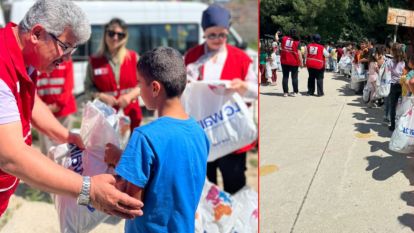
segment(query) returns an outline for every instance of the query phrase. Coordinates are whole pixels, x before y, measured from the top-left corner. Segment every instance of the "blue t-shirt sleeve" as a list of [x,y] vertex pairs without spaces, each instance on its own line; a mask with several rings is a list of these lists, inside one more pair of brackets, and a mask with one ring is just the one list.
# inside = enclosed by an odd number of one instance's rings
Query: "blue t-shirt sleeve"
[[125,150],[122,155],[118,164],[116,167],[115,172],[119,175],[124,179],[133,184],[139,187],[144,188],[149,180],[154,159],[154,153],[152,148],[147,138],[142,133],[137,130],[135,130],[130,139]]

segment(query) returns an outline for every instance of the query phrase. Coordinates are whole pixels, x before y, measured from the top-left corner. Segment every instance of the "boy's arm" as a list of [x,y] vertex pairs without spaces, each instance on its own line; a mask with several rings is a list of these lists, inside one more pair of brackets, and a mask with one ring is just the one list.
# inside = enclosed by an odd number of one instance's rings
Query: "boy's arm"
[[133,184],[127,181],[126,188],[125,192],[132,197],[137,199],[141,201],[143,201],[144,189]]
[[[117,189],[130,195],[130,196],[139,200],[143,200],[143,191],[144,189],[133,184],[123,179],[121,178],[123,177],[118,176],[117,178],[116,185]],[[111,166],[115,167],[118,163],[122,153],[122,150],[110,143],[106,144],[104,161],[109,165],[107,166]]]

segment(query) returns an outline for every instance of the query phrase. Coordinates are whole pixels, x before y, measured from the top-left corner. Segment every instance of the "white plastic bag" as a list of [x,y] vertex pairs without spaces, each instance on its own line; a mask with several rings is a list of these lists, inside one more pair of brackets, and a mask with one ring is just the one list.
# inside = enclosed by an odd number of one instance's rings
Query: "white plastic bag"
[[414,104],[414,97],[404,96],[405,97],[401,97],[398,99],[398,103],[396,109],[396,115],[395,119],[397,123],[398,122],[401,116],[409,110]]
[[187,113],[196,119],[207,135],[211,144],[208,161],[213,161],[219,158],[253,142],[257,137],[257,129],[252,116],[240,95],[234,92],[230,92],[226,86],[228,82],[201,82],[189,82],[181,98],[184,107]]
[[[85,145],[85,150],[81,151],[78,147],[72,144],[63,144],[56,147],[52,147],[49,152],[49,156],[61,165],[82,175],[89,176],[105,173],[113,173],[104,161],[104,153],[106,143],[111,143],[119,147],[119,120],[115,110],[99,101],[88,102],[84,108],[80,134]],[[67,196],[55,195],[55,206],[59,217],[60,229],[62,233],[86,233],[92,230],[100,223],[110,216],[97,210],[90,206],[83,206],[77,205],[76,199]]]
[[414,151],[414,117],[413,112],[414,110],[412,105],[401,117],[399,120],[390,140],[389,147],[390,150],[395,151],[401,153],[413,153]]
[[391,84],[391,74],[387,67],[386,66],[385,62],[380,68],[379,75],[380,73],[378,80],[377,78],[376,86],[377,84],[376,92],[375,96],[378,98],[383,98],[388,96],[390,92]]
[[217,186],[206,180],[204,185],[203,190],[197,210],[195,224],[195,233],[252,233],[257,232],[258,226],[258,193],[250,188],[246,186],[235,194],[231,195],[223,191]]
[[232,196],[233,202],[237,203],[241,203],[241,205],[238,205],[234,208],[240,208],[240,211],[234,211],[239,212],[239,216],[236,217],[236,221],[234,226],[231,231],[231,233],[250,233],[257,232],[258,226],[258,193],[249,187],[245,186],[245,187]]
[[367,82],[363,90],[363,95],[362,97],[364,102],[367,103],[370,101],[371,91],[371,83]]
[[363,65],[358,63],[359,64],[354,64],[352,65],[352,69],[351,80],[353,80],[355,82],[360,82],[365,81],[367,80],[366,73],[366,72]]

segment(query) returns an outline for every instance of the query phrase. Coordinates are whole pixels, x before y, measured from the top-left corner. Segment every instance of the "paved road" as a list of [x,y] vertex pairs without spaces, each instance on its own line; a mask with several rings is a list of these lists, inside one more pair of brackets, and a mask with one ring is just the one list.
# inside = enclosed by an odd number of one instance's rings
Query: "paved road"
[[[278,71],[278,86],[261,86],[260,99],[260,233],[283,233],[287,232],[304,233],[319,233],[350,232],[355,233],[378,232],[410,232],[414,231],[414,159],[409,156],[391,152],[388,148],[388,142],[391,134],[383,123],[383,109],[368,109],[362,102],[360,96],[355,96],[348,86],[348,80],[340,76],[335,76],[331,73],[325,73],[325,97],[302,96],[296,97],[283,97],[281,83],[282,74]],[[301,69],[299,77],[299,90],[304,93],[307,89],[307,69]]]

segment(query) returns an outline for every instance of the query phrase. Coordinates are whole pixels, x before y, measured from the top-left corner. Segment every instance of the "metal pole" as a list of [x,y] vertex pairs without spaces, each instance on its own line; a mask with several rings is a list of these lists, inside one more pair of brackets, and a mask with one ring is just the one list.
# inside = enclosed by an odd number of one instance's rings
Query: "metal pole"
[[396,42],[398,27],[398,25],[395,25],[394,35],[393,42],[395,43]]

